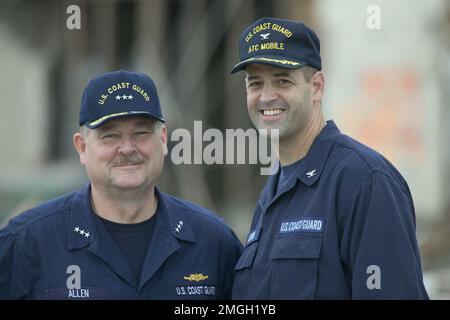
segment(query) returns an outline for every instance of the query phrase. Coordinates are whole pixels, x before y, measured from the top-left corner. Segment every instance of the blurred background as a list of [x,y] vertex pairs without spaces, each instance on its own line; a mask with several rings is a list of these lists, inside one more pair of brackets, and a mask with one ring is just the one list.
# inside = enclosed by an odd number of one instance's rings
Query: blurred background
[[[74,190],[88,181],[72,144],[72,135],[78,128],[78,113],[82,92],[89,79],[100,73],[124,68],[149,74],[155,81],[170,134],[174,129],[184,128],[192,132],[194,120],[202,120],[203,129],[253,128],[247,113],[243,73],[231,76],[228,71],[238,60],[238,42],[241,32],[253,21],[264,16],[301,20],[315,30],[321,41],[322,63],[326,78],[325,98],[323,106],[326,119],[334,119],[341,130],[384,154],[401,172],[409,184],[416,205],[417,232],[425,276],[425,284],[432,299],[450,299],[450,128],[450,1],[324,0],[181,0],[117,1],[1,0],[0,5],[0,215],[0,225],[4,225],[11,217],[41,202]],[[255,203],[267,177],[260,176],[259,165],[174,165],[168,156],[159,186],[164,191],[197,203],[216,212],[233,228],[242,241],[247,236]],[[73,12],[65,12],[71,4],[80,7],[80,29],[68,30],[67,23]]]

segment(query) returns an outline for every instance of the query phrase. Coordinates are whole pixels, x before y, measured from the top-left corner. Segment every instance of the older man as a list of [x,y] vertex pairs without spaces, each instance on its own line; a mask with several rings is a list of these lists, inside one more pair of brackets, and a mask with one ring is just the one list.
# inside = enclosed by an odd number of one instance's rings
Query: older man
[[241,252],[241,244],[232,231],[211,212],[158,190],[156,183],[163,169],[164,158],[167,153],[167,132],[161,112],[157,92],[153,82],[146,74],[123,71],[101,74],[90,81],[83,94],[79,119],[80,131],[74,134],[73,141],[81,162],[85,166],[90,182],[80,190],[45,203],[27,211],[12,220],[0,233],[0,298],[17,299],[225,299],[230,297],[234,266]]

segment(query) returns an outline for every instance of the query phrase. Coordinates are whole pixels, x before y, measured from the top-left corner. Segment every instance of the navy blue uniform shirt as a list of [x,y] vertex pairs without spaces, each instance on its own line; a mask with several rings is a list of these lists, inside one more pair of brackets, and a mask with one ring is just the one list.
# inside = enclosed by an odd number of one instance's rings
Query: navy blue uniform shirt
[[269,178],[257,202],[253,220],[245,249],[236,266],[232,299],[423,299],[428,297],[423,284],[420,256],[415,233],[415,217],[413,201],[407,184],[398,171],[382,156],[373,150],[340,133],[333,121],[329,121],[315,140],[308,153],[297,165],[286,184],[282,184],[274,195],[277,188],[278,174]]
[[118,223],[97,217],[101,221],[111,237],[114,241],[125,258],[132,271],[137,280],[140,279],[142,268],[148,251],[148,247],[154,231],[156,219],[159,210],[159,206],[152,217],[142,222],[128,224]]
[[142,268],[141,277],[137,280],[120,250],[102,223],[92,211],[90,200],[90,185],[78,191],[43,204],[16,217],[0,232],[0,298],[15,299],[187,299],[226,299],[230,297],[233,273],[233,269],[240,255],[242,246],[232,231],[210,212],[197,206],[155,190],[159,200],[154,233]]

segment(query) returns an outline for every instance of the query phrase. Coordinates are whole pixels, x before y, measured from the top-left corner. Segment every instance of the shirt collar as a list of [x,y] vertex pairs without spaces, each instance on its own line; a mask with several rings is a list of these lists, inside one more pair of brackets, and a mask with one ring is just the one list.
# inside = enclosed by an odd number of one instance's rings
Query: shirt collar
[[[305,157],[300,160],[293,175],[303,183],[308,186],[312,186],[320,177],[324,168],[335,139],[340,133],[340,132],[333,120],[329,120],[326,125],[315,139],[310,149]],[[280,173],[280,169],[276,173],[270,176],[258,201],[262,205],[269,203],[274,200],[275,192]],[[288,182],[283,188],[282,190],[278,190],[277,194],[280,194],[293,187],[295,184],[296,179],[292,178]]]
[[[90,198],[91,192],[91,185],[87,184],[75,194],[72,204],[69,227],[69,249],[78,249],[87,246],[96,239],[97,234],[96,229],[97,220],[95,214],[92,209]],[[180,240],[195,242],[195,237],[189,224],[182,212],[178,208],[174,208],[169,196],[155,188],[155,192],[159,200],[158,207],[158,212],[156,226],[158,227],[162,226],[171,235]]]
[[171,198],[166,194],[162,192],[155,188],[157,195],[159,199],[160,213],[161,218],[164,223],[164,225],[173,236],[180,240],[194,242],[196,241],[194,234],[187,219],[187,214],[177,206]]
[[297,176],[305,185],[310,186],[314,184],[320,177],[327,161],[334,142],[336,138],[340,133],[340,132],[333,120],[329,120],[318,136],[316,138],[306,156],[303,158],[296,171]]
[[329,120],[325,126],[314,141],[306,156],[300,160],[293,175],[283,187],[283,188],[277,191],[277,185],[280,173],[280,169],[268,178],[267,182],[258,200],[258,205],[262,207],[267,206],[274,202],[280,195],[294,187],[297,178],[303,183],[308,186],[312,186],[320,177],[327,161],[335,139],[341,133],[335,124],[333,120]]
[[95,214],[92,209],[90,198],[91,188],[89,183],[76,193],[72,203],[69,227],[69,249],[76,249],[84,247],[90,244],[96,238],[96,227]]

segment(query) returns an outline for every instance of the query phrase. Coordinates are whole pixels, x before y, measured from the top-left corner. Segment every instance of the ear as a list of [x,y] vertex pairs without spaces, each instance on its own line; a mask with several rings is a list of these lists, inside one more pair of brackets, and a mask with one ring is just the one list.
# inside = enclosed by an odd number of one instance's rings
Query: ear
[[311,80],[312,86],[312,97],[313,101],[318,102],[320,103],[323,97],[324,91],[325,80],[323,72],[319,71],[314,74],[314,75]]
[[163,153],[165,157],[168,153],[167,142],[167,129],[165,125],[162,125],[161,132],[161,141],[163,145]]
[[85,165],[86,163],[86,143],[81,133],[78,132],[74,134],[73,139],[73,143],[75,148],[79,155],[80,161],[81,164]]

